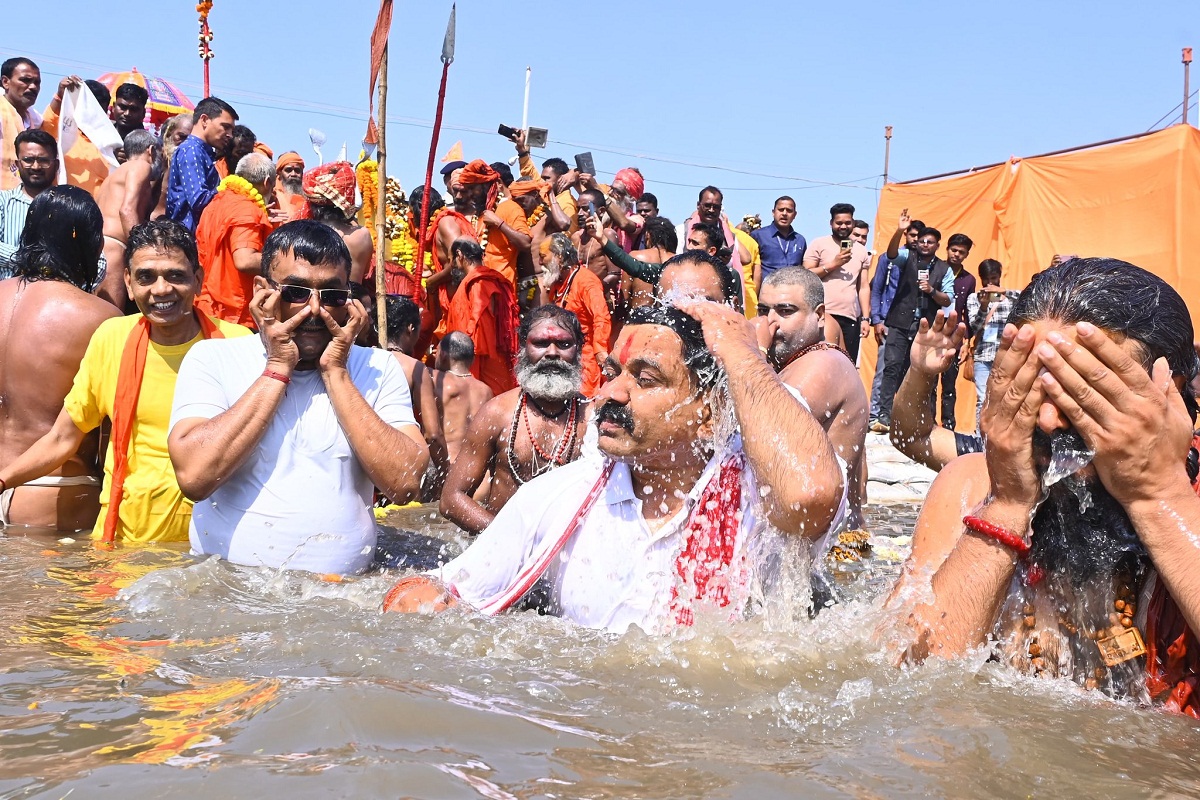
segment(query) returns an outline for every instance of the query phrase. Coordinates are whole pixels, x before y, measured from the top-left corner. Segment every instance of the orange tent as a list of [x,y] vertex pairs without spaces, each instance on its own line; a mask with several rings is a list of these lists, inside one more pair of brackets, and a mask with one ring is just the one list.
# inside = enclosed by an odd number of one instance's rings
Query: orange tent
[[[1115,143],[1025,159],[1013,157],[1004,163],[946,178],[887,184],[882,190],[875,226],[875,251],[883,252],[896,227],[900,210],[907,208],[911,216],[941,230],[944,242],[953,233],[966,233],[975,243],[966,265],[973,274],[979,261],[991,257],[1003,263],[1005,287],[1022,288],[1035,273],[1047,267],[1055,254],[1114,257],[1136,264],[1164,278],[1182,294],[1195,319],[1200,319],[1200,270],[1185,268],[1185,259],[1195,260],[1200,246],[1200,131],[1186,124]],[[975,398],[972,375],[963,373],[959,377],[956,415],[963,429],[973,423]],[[875,370],[876,350],[872,336],[863,346],[862,375],[868,389]]]

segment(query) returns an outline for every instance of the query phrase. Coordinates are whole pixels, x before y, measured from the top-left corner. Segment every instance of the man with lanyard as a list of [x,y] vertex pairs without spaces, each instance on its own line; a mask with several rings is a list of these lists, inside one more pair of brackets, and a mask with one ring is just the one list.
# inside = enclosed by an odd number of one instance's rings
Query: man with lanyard
[[773,222],[750,233],[759,246],[761,259],[761,277],[764,281],[772,272],[780,268],[802,265],[807,247],[807,240],[792,226],[797,213],[795,201],[791,197],[783,196],[776,200],[773,207]]
[[[875,339],[878,346],[876,366],[870,400],[871,418],[869,428],[873,433],[887,433],[887,428],[878,421],[880,395],[882,386],[886,348],[886,327],[884,322],[889,312],[897,290],[901,271],[883,253],[878,257],[876,269],[871,281],[870,321]],[[898,250],[907,259],[907,253],[915,248],[916,242],[925,225],[921,220],[910,220],[903,229],[907,246]],[[908,220],[908,212],[905,208],[901,213],[901,221]]]
[[180,224],[162,218],[131,229],[124,278],[128,293],[142,313],[104,321],[92,337],[59,416],[50,431],[0,471],[0,483],[10,489],[35,480],[64,465],[77,451],[87,435],[108,418],[113,425],[106,455],[100,513],[91,536],[96,540],[131,542],[187,541],[192,505],[181,493],[167,451],[167,429],[179,366],[190,349],[201,340],[249,335],[247,329],[198,314],[192,306],[202,280],[194,237]]
[[[467,532],[475,535],[486,528],[522,485],[579,458],[589,417],[587,402],[580,392],[582,377],[581,358],[583,335],[578,319],[571,312],[551,304],[535,307],[521,322],[517,363],[518,387],[488,401],[470,422],[457,459],[453,462],[441,496],[440,513]],[[475,500],[475,495],[489,473],[491,477],[486,500]]]
[[[821,541],[837,518],[844,485],[836,456],[818,422],[779,380],[759,350],[752,323],[727,305],[681,300],[682,308],[662,306],[635,308],[606,365],[607,381],[596,401],[600,457],[586,457],[523,486],[468,551],[433,573],[404,579],[387,596],[384,609],[401,611],[436,610],[461,603],[486,614],[498,614],[523,598],[539,580],[548,587],[547,611],[580,625],[620,633],[635,625],[652,634],[692,624],[698,614],[728,620],[741,619],[761,587],[770,592],[772,579],[764,563],[781,556],[785,536]],[[741,434],[721,441],[713,403],[724,370]]]
[[908,367],[910,349],[922,319],[932,322],[939,308],[950,307],[954,298],[954,275],[947,263],[936,256],[942,234],[934,228],[926,227],[918,237],[915,252],[910,251],[902,258],[899,251],[899,240],[908,227],[906,215],[902,214],[899,226],[889,242],[887,256],[894,266],[901,270],[895,297],[885,321],[888,330],[883,383],[881,388],[879,422],[882,429],[890,429],[893,400]]

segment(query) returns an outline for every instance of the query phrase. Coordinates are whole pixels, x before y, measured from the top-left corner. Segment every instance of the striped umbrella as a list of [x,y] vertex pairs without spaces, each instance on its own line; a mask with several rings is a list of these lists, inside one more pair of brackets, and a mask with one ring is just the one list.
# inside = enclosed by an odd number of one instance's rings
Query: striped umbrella
[[156,125],[160,124],[170,117],[182,113],[191,113],[194,109],[194,103],[179,89],[167,80],[158,77],[148,76],[139,72],[135,66],[131,71],[107,73],[99,77],[98,81],[108,87],[115,97],[116,88],[125,83],[134,83],[146,89],[149,96],[147,107],[147,120]]

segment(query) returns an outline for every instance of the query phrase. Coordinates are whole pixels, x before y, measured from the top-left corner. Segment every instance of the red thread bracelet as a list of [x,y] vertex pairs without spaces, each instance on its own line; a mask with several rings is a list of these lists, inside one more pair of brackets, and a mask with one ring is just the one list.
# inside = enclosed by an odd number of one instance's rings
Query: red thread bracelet
[[275,379],[285,384],[290,384],[290,377],[284,374],[269,369],[265,369],[261,376]]
[[1023,557],[1030,552],[1030,544],[1026,542],[1024,538],[1000,526],[973,515],[964,516],[962,521],[965,527],[972,532],[992,538],[1016,552],[1019,557]]

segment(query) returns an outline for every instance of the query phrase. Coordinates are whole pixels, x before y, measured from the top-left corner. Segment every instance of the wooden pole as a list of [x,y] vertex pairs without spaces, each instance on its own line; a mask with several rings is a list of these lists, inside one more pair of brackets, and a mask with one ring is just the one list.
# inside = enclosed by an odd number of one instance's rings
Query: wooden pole
[[378,182],[376,215],[375,219],[376,233],[376,262],[375,269],[376,309],[379,339],[382,345],[387,346],[386,271],[388,244],[385,234],[387,177],[386,167],[386,107],[388,72],[388,46],[384,45],[379,80],[379,104],[377,160],[378,164]]
[[893,126],[885,126],[885,155],[883,173],[883,181],[886,186],[889,176],[890,148],[890,143],[892,136]]

